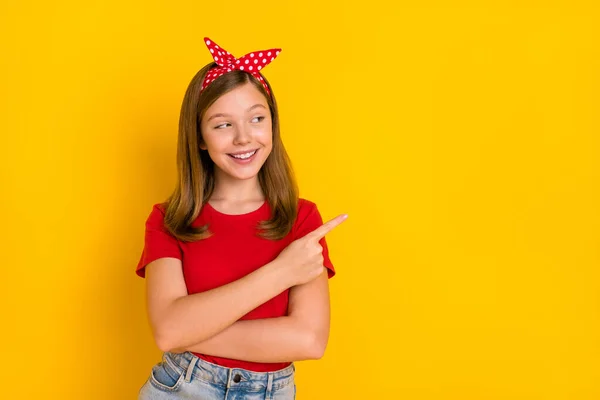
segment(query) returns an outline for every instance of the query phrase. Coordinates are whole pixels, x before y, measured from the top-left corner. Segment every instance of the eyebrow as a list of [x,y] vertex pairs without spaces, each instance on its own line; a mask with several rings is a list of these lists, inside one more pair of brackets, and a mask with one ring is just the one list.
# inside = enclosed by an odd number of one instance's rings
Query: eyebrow
[[[227,117],[231,116],[228,114],[222,113],[218,113],[210,116],[207,120],[207,122],[211,120],[212,119],[219,117]],[[246,112],[249,112],[255,109],[255,108],[259,108],[261,107],[265,109],[267,108],[262,104],[258,104],[258,103],[246,110]]]

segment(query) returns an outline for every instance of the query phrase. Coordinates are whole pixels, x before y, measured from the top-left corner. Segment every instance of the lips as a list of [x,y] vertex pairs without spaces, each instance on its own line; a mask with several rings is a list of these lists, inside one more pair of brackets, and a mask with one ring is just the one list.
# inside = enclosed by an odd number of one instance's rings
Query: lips
[[240,155],[254,152],[258,149],[248,149],[250,150],[243,151],[232,153],[228,153],[228,155]]
[[252,163],[257,156],[258,150],[257,148],[249,157],[245,158],[237,158],[230,154],[228,154],[234,163],[243,165],[250,164]]
[[[257,150],[252,150],[254,151],[251,151],[239,153],[227,154],[231,157],[237,160],[243,160],[252,158],[255,154],[256,154]],[[247,156],[243,158],[239,157],[234,157],[234,155],[241,156],[239,155],[244,155]]]

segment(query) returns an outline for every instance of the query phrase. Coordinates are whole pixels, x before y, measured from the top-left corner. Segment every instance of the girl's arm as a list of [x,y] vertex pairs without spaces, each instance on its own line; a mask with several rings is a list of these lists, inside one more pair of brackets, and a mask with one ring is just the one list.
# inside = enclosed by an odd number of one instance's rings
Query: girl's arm
[[296,361],[322,358],[328,341],[330,324],[330,305],[328,279],[326,268],[323,273],[317,278],[307,283],[292,287],[289,296],[288,315],[283,317],[251,320],[239,320],[210,338],[190,346],[184,346],[171,350],[175,352],[192,351],[205,354],[253,362],[281,362]]
[[188,295],[182,271],[181,259],[165,257],[149,263],[146,268],[147,308],[150,323],[156,343],[162,351],[169,351],[203,341],[222,331],[238,320],[244,315],[282,292],[293,285],[276,260],[269,263],[236,281],[204,292]]

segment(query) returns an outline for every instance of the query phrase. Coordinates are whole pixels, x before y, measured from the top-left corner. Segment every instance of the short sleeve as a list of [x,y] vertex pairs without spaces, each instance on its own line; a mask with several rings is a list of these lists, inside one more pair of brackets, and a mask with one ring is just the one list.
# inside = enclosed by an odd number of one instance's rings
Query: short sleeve
[[164,225],[164,211],[160,204],[155,204],[145,223],[145,230],[144,247],[140,259],[136,268],[136,274],[145,279],[145,267],[151,262],[157,259],[165,257],[170,257],[182,259],[182,253],[181,248],[177,239],[167,231]]
[[[300,201],[298,213],[298,220],[295,235],[295,239],[300,238],[311,232],[323,224],[322,217],[315,203],[313,203],[307,200],[301,199]],[[332,278],[336,273],[335,269],[331,261],[325,236],[319,242],[323,249],[323,265],[327,268],[328,278]]]

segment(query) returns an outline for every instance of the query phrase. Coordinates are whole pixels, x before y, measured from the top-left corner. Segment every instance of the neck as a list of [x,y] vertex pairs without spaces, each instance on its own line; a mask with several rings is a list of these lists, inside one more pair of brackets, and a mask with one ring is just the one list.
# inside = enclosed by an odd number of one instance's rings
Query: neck
[[215,186],[212,194],[211,199],[215,200],[236,202],[255,201],[264,200],[264,194],[258,180],[258,176],[243,180],[235,179],[225,174],[217,174],[215,176]]

